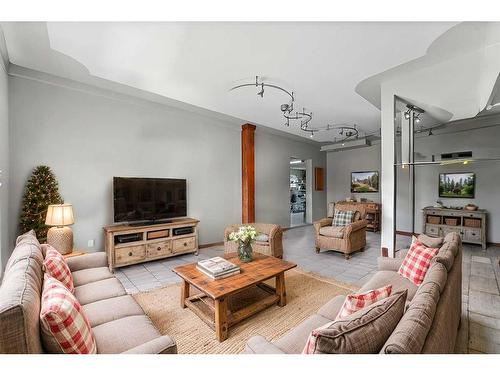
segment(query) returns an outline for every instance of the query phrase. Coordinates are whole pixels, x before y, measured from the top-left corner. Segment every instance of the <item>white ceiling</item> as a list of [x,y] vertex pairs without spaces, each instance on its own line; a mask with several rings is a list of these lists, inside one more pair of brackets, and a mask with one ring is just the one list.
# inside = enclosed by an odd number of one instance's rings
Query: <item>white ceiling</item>
[[[256,95],[257,90],[252,87],[229,92],[229,88],[238,83],[255,81],[255,75],[263,76],[267,82],[277,83],[296,93],[296,106],[313,112],[312,126],[341,123],[354,123],[368,133],[380,128],[380,111],[354,91],[358,83],[372,76],[424,55],[431,43],[455,24],[438,22],[420,23],[354,23],[126,23],[81,23],[2,23],[10,59],[13,64],[88,83],[91,76],[102,78],[246,120],[253,123],[308,137],[299,130],[297,124],[286,129],[279,105],[288,101],[285,94],[266,89],[264,99]],[[314,138],[319,141],[333,141],[333,133],[319,133]]]

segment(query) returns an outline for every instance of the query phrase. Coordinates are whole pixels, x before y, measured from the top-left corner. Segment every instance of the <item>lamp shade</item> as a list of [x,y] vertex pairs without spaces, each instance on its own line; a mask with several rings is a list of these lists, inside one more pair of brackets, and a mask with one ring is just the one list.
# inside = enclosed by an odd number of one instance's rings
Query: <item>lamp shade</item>
[[74,219],[72,205],[70,204],[58,204],[54,205],[49,205],[48,207],[46,219],[45,224],[51,226],[61,226],[70,225],[74,224]]

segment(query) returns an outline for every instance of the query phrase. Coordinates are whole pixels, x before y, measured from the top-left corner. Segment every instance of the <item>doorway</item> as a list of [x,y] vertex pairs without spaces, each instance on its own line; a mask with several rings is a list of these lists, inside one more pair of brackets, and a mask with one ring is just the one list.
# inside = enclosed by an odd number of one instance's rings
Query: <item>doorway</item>
[[292,157],[290,160],[290,228],[307,224],[309,218],[308,211],[310,204],[308,182],[308,173],[307,162],[308,161]]

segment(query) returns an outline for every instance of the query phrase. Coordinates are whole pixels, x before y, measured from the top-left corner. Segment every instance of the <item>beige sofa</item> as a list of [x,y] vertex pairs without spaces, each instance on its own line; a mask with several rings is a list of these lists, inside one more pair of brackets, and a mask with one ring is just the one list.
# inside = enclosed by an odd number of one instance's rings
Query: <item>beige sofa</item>
[[[406,252],[402,250],[398,258],[379,258],[378,271],[359,291],[366,291],[391,284],[394,292],[408,290],[406,311],[389,338],[385,343],[380,352],[388,354],[397,353],[453,353],[461,316],[462,258],[462,249],[460,237],[455,233],[451,233],[446,236],[438,254],[434,258],[422,284],[418,287],[397,273]],[[254,336],[246,344],[245,353],[274,354],[300,353],[306,344],[309,333],[314,329],[334,320],[346,296],[336,296],[311,316],[275,342],[271,343],[261,336]]]
[[[351,253],[358,251],[362,251],[366,245],[366,233],[367,221],[365,220],[366,212],[366,205],[353,202],[339,202],[335,203],[329,203],[328,208],[328,217],[317,221],[313,223],[315,231],[315,242],[316,252],[319,253],[321,249],[334,250],[344,253],[345,258],[348,259],[351,257]],[[334,209],[345,211],[354,211],[355,215],[352,223],[344,227],[334,227],[332,224],[334,213]]]
[[[109,272],[105,252],[99,252],[68,258],[67,262],[72,272],[75,288],[74,294],[80,303],[91,325],[96,340],[98,353],[158,354],[177,353],[176,343],[173,339],[160,333],[131,296],[127,295],[121,283]],[[24,354],[45,352],[41,341],[39,321],[41,293],[43,284],[43,247],[31,232],[18,238],[12,254],[6,265],[2,284],[0,288],[0,353],[20,353]]]
[[229,234],[234,231],[237,231],[240,226],[245,225],[253,226],[258,232],[268,236],[268,241],[255,241],[252,245],[253,251],[266,255],[281,258],[283,257],[283,246],[282,242],[283,232],[281,227],[275,224],[253,223],[247,224],[233,224],[226,227],[224,233],[224,245],[225,253],[237,252],[238,247],[237,243],[228,240]]

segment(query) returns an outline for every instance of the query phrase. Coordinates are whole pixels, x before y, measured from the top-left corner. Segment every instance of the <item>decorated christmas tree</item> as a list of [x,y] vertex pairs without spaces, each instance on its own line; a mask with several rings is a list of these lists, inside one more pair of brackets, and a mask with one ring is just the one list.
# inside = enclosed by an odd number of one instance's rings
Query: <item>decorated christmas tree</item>
[[60,195],[58,189],[58,183],[54,174],[49,166],[37,166],[33,171],[26,185],[22,203],[22,209],[20,217],[20,229],[21,233],[34,229],[40,242],[45,242],[47,235],[48,228],[45,224],[45,220],[48,206],[52,204],[62,204],[63,200]]

